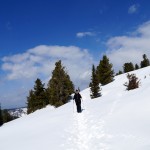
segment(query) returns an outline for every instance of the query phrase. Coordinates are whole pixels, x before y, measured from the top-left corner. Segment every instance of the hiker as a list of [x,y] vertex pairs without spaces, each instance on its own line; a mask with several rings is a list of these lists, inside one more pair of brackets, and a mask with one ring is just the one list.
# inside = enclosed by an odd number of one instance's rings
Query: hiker
[[76,89],[75,94],[73,98],[73,101],[74,99],[76,104],[77,110],[78,111],[76,112],[81,113],[82,109],[81,111],[81,97],[82,99],[81,94],[80,96],[78,89],[77,91]]

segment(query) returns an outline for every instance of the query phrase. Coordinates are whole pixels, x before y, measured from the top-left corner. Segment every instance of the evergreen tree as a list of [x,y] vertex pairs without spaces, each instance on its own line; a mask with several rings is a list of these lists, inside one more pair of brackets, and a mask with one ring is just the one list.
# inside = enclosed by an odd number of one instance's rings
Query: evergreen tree
[[140,68],[138,64],[135,64],[135,70],[138,70]]
[[35,111],[34,100],[35,102],[35,96],[33,90],[30,90],[29,92],[29,96],[27,98],[27,114],[29,114]]
[[65,67],[62,66],[61,61],[60,59],[59,61],[55,63],[55,68],[52,73],[52,77],[49,82],[48,85],[47,93],[48,93],[49,102],[50,104],[55,106],[57,107],[62,105],[68,102],[70,96],[74,91],[74,86],[69,76],[65,70]]
[[142,68],[146,67],[150,65],[149,59],[147,57],[145,53],[143,56],[143,61],[141,61],[141,68]]
[[44,107],[48,104],[47,101],[46,90],[45,92],[44,84],[41,83],[43,82],[39,79],[38,79],[35,81],[34,90],[30,90],[29,92],[29,96],[27,98],[27,112],[28,114]]
[[105,85],[113,81],[114,73],[113,69],[112,68],[112,64],[109,63],[109,60],[106,55],[104,55],[102,60],[100,60],[100,62],[98,66],[97,67],[97,71],[96,71],[98,75],[99,80],[99,84],[100,83],[103,85]]
[[125,87],[126,85],[127,89],[128,90],[132,90],[138,88],[139,88],[139,84],[140,82],[136,76],[135,74],[129,74],[128,72],[127,77],[129,81],[124,84]]
[[1,102],[0,104],[0,126],[3,125],[3,120],[1,107]]
[[91,91],[91,95],[90,95],[92,99],[95,98],[102,96],[101,95],[100,91],[99,82],[98,76],[95,69],[95,67],[93,64],[92,71],[91,82],[89,86]]
[[118,73],[115,74],[118,75],[123,74],[123,73],[120,69]]
[[126,73],[134,70],[134,66],[132,62],[128,63],[125,63],[123,67],[124,73]]
[[35,100],[36,98],[35,103],[35,105],[37,109],[40,109],[46,106],[47,104],[47,99],[45,91],[44,84],[41,83],[43,82],[39,79],[38,78],[35,82],[34,90]]
[[7,109],[5,109],[2,111],[3,117],[3,123],[6,123],[10,121],[14,120],[13,116],[10,115]]

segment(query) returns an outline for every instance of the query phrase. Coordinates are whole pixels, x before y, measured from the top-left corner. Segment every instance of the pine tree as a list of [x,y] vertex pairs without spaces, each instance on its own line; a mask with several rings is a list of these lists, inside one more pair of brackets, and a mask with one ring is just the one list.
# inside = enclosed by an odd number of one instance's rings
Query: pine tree
[[37,109],[40,109],[46,106],[47,104],[47,100],[45,91],[44,84],[42,84],[42,82],[39,78],[35,81],[34,92],[35,97],[36,101],[35,99],[35,105]]
[[33,90],[30,90],[29,92],[29,96],[27,98],[27,114],[29,114],[35,111],[34,107],[35,109],[34,105],[35,97]]
[[3,115],[3,123],[6,123],[10,121],[14,120],[13,116],[10,115],[7,109],[4,109],[2,113]]
[[126,85],[127,89],[128,90],[132,90],[138,88],[139,88],[139,82],[140,82],[136,76],[135,74],[129,74],[128,72],[127,77],[129,81],[124,84],[125,87]]
[[48,93],[49,102],[50,104],[55,106],[57,107],[62,105],[68,102],[70,96],[74,91],[74,86],[69,76],[65,70],[65,67],[62,66],[61,61],[60,59],[59,61],[55,63],[55,68],[52,73],[52,77],[49,82],[48,85],[47,93]]
[[146,67],[150,65],[149,59],[147,57],[145,53],[143,56],[143,61],[141,61],[141,68],[142,68]]
[[135,70],[138,70],[140,68],[138,64],[135,64]]
[[0,126],[4,125],[3,124],[3,120],[1,107],[1,102],[0,105]]
[[48,104],[47,101],[46,90],[45,92],[44,84],[41,83],[43,82],[39,79],[38,79],[35,81],[34,90],[30,90],[29,92],[29,96],[27,98],[27,112],[28,114],[44,107]]
[[100,97],[101,96],[99,82],[98,76],[95,69],[95,67],[93,64],[92,71],[91,81],[89,85],[91,91],[91,95],[90,95],[92,99],[95,98]]
[[123,67],[124,73],[126,73],[134,70],[134,67],[132,62],[128,63],[125,63]]
[[118,75],[124,74],[123,73],[120,69],[118,73],[116,73],[116,77]]
[[109,60],[106,55],[104,55],[102,60],[100,60],[100,62],[98,66],[97,67],[97,71],[96,71],[98,75],[99,80],[99,84],[100,83],[103,85],[105,85],[113,81],[114,76],[114,72],[112,68],[112,64],[109,63]]

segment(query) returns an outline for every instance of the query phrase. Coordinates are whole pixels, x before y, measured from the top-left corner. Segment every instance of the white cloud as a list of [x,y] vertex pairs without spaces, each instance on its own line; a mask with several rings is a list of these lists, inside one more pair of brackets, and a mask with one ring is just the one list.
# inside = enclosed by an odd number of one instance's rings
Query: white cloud
[[137,12],[139,8],[139,4],[135,4],[133,5],[132,5],[129,7],[128,12],[129,14],[133,14]]
[[[4,89],[0,91],[0,99],[2,99],[3,106],[7,107],[11,107],[24,106],[26,102],[26,96],[28,95],[28,91],[32,88],[33,88],[34,82],[36,78],[40,78],[46,85],[49,80],[51,76],[51,72],[52,72],[55,66],[55,62],[61,59],[63,64],[66,68],[66,70],[70,76],[72,81],[74,82],[76,88],[80,87],[80,89],[82,89],[88,87],[90,81],[91,71],[91,67],[93,63],[93,60],[91,56],[88,51],[89,50],[78,48],[80,47],[72,46],[54,46],[40,45],[26,51],[26,52],[10,56],[7,56],[3,57],[2,61],[1,72],[6,75],[5,82],[0,83],[0,89]],[[20,87],[24,87],[23,89]]]
[[89,82],[90,74],[86,72],[88,72],[92,71],[90,69],[93,61],[92,58],[86,49],[80,49],[79,47],[71,46],[65,47],[67,46],[53,46],[41,45],[34,48],[28,50],[24,53],[4,57],[2,60],[3,62],[2,67],[3,71],[7,71],[7,79],[9,80],[28,79],[32,79],[41,76],[43,80],[45,80],[50,77],[51,73],[54,68],[55,62],[62,59],[62,63],[66,66],[67,70],[70,75],[76,86],[80,86],[84,87]]
[[89,36],[95,36],[95,33],[93,32],[79,32],[75,35],[79,38],[81,38]]
[[123,63],[132,61],[131,62],[140,64],[141,60],[143,59],[141,55],[145,54],[150,58],[150,21],[147,22],[139,26],[136,31],[135,31],[128,36],[119,36],[113,37],[107,41],[108,50],[107,51],[108,56],[113,64],[115,68],[115,70],[122,69]]

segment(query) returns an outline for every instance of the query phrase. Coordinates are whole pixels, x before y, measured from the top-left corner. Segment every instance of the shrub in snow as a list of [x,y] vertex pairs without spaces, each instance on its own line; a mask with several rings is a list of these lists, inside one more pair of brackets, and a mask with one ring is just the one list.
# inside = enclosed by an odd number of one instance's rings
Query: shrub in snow
[[125,87],[126,85],[127,89],[128,90],[132,90],[138,88],[139,88],[139,82],[140,82],[136,76],[135,74],[129,74],[128,72],[127,77],[129,81],[124,84]]

